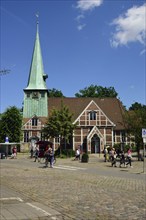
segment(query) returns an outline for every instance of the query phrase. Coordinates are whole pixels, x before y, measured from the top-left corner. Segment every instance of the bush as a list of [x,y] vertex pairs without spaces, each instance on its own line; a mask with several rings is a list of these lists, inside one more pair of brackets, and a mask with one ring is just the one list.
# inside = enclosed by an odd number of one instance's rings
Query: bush
[[89,155],[87,153],[83,153],[82,157],[81,162],[88,162],[89,160]]
[[58,148],[55,152],[55,156],[58,157],[63,158],[70,157],[68,158],[73,157],[75,156],[75,151],[71,149],[68,149],[64,150],[66,149],[61,150],[61,151],[60,153],[60,148]]

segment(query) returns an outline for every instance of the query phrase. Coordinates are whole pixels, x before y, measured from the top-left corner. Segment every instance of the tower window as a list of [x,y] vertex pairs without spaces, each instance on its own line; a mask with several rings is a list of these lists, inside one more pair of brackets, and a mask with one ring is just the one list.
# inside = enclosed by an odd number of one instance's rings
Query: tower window
[[90,121],[91,120],[96,120],[96,112],[95,111],[91,111],[89,114]]
[[38,119],[36,118],[32,118],[32,126],[37,126],[38,122]]
[[45,92],[41,92],[41,96],[42,98],[45,97]]
[[28,91],[26,95],[28,99],[30,96],[30,92],[29,93]]

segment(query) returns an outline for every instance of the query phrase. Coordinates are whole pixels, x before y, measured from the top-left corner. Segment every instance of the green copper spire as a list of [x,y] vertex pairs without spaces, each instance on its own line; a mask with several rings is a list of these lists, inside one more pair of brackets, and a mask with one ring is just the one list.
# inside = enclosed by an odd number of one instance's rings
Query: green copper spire
[[30,70],[29,76],[28,83],[26,90],[46,90],[47,88],[45,80],[46,80],[47,76],[44,72],[42,56],[41,51],[39,36],[39,32],[38,21],[37,22],[37,27],[36,38],[34,48],[32,59]]
[[38,117],[47,117],[48,115],[48,91],[45,80],[46,80],[47,76],[44,72],[43,63],[41,52],[40,42],[39,38],[38,21],[37,22],[37,27],[36,38],[34,48],[31,65],[29,75],[28,83],[27,88],[24,89],[24,93],[23,112],[23,118],[30,118],[34,116],[35,115]]

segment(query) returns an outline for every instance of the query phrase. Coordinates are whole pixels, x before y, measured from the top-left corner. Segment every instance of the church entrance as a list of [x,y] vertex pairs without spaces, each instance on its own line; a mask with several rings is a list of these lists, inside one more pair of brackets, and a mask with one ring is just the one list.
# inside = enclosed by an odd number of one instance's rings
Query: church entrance
[[94,134],[94,135],[91,140],[91,153],[100,153],[100,139],[97,134]]

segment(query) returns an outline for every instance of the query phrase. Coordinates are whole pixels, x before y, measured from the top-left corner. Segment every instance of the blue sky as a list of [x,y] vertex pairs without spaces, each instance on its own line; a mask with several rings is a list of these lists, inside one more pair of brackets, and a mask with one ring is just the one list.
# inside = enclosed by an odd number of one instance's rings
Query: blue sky
[[1,21],[0,26],[0,46],[1,50],[0,57],[0,69],[11,69],[10,73],[6,75],[1,75],[0,92],[0,109],[2,113],[9,107],[14,105],[21,109],[24,95],[23,90],[27,85],[32,55],[36,32],[36,18],[35,14],[39,11],[39,30],[42,53],[45,73],[48,73],[47,85],[48,89],[54,88],[61,91],[67,97],[74,97],[76,93],[92,84],[105,87],[114,87],[117,92],[120,99],[127,108],[131,106],[134,102],[138,102],[142,104],[146,104],[146,71],[145,67],[146,57],[146,4],[144,0],[126,0],[122,1],[102,0],[81,0],[77,1],[67,0],[51,0],[24,0],[14,1],[0,0]]

